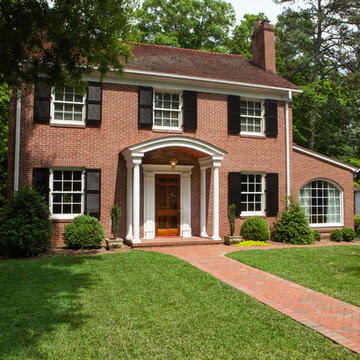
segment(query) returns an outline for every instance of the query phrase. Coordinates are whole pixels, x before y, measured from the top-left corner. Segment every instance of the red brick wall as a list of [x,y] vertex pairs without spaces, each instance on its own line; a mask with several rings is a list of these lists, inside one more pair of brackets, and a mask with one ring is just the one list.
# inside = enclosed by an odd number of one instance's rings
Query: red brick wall
[[[120,152],[128,146],[147,140],[170,134],[138,129],[138,92],[136,86],[110,84],[104,83],[103,90],[102,124],[100,128],[80,127],[73,127],[33,124],[33,94],[24,94],[22,101],[21,153],[20,162],[20,182],[31,181],[32,167],[77,166],[102,169],[101,208],[101,222],[104,226],[106,234],[110,237],[110,208],[116,202],[122,206],[123,214],[120,226],[120,236],[124,237],[126,233],[126,164]],[[227,152],[220,168],[220,236],[229,232],[227,213],[227,177],[229,171],[248,171],[275,172],[279,173],[279,201],[284,200],[286,191],[285,126],[284,103],[279,101],[278,114],[278,127],[279,133],[277,138],[265,138],[227,135],[227,96],[207,93],[198,93],[198,128],[196,132],[185,132],[184,135],[194,137],[208,142]],[[346,224],[350,225],[353,212],[352,208],[352,178],[349,172],[314,159],[302,160],[303,156],[296,153],[292,155],[292,188],[295,192],[304,183],[312,178],[331,173],[332,179],[340,184],[346,191]],[[176,156],[180,163],[195,164],[192,175],[192,227],[193,235],[198,235],[200,230],[199,213],[200,171],[196,160],[188,154],[179,153],[176,149],[170,149],[173,153],[164,150],[146,154],[144,162],[166,163],[171,156]],[[12,191],[13,177],[15,104],[12,98],[9,132],[9,190]],[[207,172],[207,234],[212,235],[212,172],[209,168]],[[62,245],[62,232],[66,222],[56,221],[54,225],[55,229],[53,245]],[[236,220],[236,233],[239,233],[242,217]],[[143,198],[141,204],[141,227],[143,220]],[[270,225],[274,224],[275,218],[267,218]]]
[[291,176],[291,185],[292,193],[297,200],[300,190],[308,181],[317,179],[330,180],[334,182],[343,190],[344,226],[353,227],[354,225],[354,201],[353,180],[353,176],[352,172],[307,155],[294,151],[292,153]]

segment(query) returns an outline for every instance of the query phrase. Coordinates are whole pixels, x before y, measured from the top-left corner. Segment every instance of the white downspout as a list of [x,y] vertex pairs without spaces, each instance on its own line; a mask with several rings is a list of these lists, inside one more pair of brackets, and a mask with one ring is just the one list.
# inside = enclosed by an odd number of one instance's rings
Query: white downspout
[[16,116],[15,137],[15,148],[14,169],[14,192],[17,192],[19,189],[19,172],[20,150],[20,138],[21,116],[21,98],[22,94],[20,89],[17,92],[17,99]]
[[289,123],[289,103],[292,99],[292,95],[291,91],[289,91],[288,96],[288,101],[285,102],[285,117],[286,137],[286,195],[288,196],[292,195],[290,193],[290,144]]

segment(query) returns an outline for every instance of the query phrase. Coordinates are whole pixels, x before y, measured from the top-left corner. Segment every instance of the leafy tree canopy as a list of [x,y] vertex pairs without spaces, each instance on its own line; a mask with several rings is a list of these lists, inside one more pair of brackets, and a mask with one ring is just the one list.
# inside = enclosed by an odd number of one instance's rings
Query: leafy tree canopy
[[138,14],[139,21],[136,28],[140,31],[140,41],[148,43],[178,47],[224,52],[230,29],[235,24],[235,13],[231,4],[221,0],[145,0]]
[[264,13],[260,13],[256,15],[254,14],[245,14],[239,25],[235,27],[231,38],[229,41],[228,47],[231,54],[240,54],[245,56],[251,59],[252,57],[252,35],[256,29],[257,23],[257,19],[259,18],[268,20]]
[[131,22],[134,17],[134,11],[136,4],[136,0],[1,0],[0,5],[0,83],[7,83],[10,87],[24,84],[31,84],[44,77],[50,85],[79,84],[83,76],[91,72],[95,66],[102,76],[111,68],[121,74],[124,63],[131,54],[130,46],[124,42],[130,38]]

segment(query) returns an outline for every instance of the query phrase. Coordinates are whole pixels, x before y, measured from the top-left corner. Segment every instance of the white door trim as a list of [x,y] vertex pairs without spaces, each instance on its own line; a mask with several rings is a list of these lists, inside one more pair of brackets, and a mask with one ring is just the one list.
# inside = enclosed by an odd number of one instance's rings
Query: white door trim
[[144,239],[155,239],[155,174],[180,174],[180,236],[187,238],[192,236],[191,233],[191,171],[194,166],[190,165],[180,165],[176,166],[176,170],[171,170],[170,165],[150,164],[142,164],[144,176]]

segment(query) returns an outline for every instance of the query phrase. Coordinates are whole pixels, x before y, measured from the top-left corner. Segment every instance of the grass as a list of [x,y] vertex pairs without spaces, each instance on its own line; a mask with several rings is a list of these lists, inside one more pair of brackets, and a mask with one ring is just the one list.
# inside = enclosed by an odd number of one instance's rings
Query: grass
[[330,247],[306,248],[294,248],[262,250],[253,250],[245,252],[234,252],[226,255],[232,258],[244,263],[271,273],[304,286],[360,307],[360,284],[359,280],[360,272],[360,246],[328,246]]
[[0,359],[189,359],[358,359],[357,355],[253,299],[183,261],[167,255],[142,251],[91,256],[61,256],[37,259],[0,261]]

